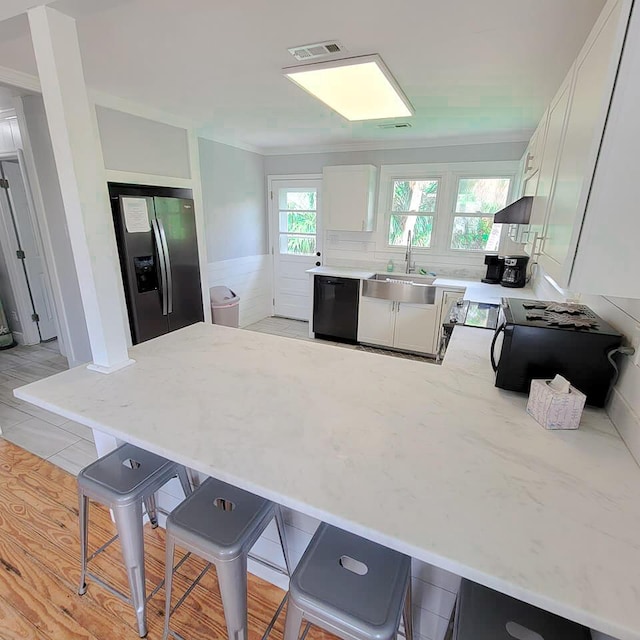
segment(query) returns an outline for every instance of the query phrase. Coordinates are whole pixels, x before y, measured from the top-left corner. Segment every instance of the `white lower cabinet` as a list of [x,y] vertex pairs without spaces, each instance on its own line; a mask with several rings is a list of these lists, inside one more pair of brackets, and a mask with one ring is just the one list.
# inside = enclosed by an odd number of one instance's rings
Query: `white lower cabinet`
[[357,339],[361,342],[389,347],[393,346],[395,319],[395,302],[368,297],[360,296],[359,309]]
[[424,305],[404,303],[396,303],[397,308],[395,321],[394,346],[399,349],[424,353],[435,353],[434,345],[436,334],[438,315],[438,307],[434,305]]
[[365,343],[395,348],[413,352],[433,354],[436,350],[435,346],[439,317],[439,305],[413,304],[395,302],[362,296],[360,300],[358,324],[358,341]]

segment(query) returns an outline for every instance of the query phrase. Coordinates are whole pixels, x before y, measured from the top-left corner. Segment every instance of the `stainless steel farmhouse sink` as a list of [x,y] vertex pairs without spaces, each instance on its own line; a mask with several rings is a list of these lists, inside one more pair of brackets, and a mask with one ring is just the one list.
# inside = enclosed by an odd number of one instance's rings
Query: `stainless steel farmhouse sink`
[[430,284],[434,281],[434,277],[425,277],[412,274],[376,274],[363,282],[363,296],[399,302],[422,304],[435,304],[436,287]]

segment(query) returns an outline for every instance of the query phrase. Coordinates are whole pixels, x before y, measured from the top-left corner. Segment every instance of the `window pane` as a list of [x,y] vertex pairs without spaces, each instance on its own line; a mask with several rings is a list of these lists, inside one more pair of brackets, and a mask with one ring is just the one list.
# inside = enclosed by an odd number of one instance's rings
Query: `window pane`
[[317,196],[316,189],[302,188],[298,189],[279,189],[279,209],[284,210],[317,210],[316,200]]
[[392,214],[390,217],[389,240],[388,238],[389,245],[400,246],[404,246],[407,244],[408,232],[412,230],[412,246],[417,247],[430,247],[434,216],[424,216]]
[[500,239],[502,225],[493,223],[493,217],[477,217],[455,216],[454,219],[451,248],[475,251],[497,251]]
[[282,234],[281,233],[279,246],[281,254],[305,255],[307,256],[316,254],[316,238],[313,236],[297,236]]
[[467,178],[459,180],[457,201],[456,206],[456,212],[473,214],[482,213],[484,214],[496,212],[505,207],[508,194],[510,182],[510,178]]
[[316,212],[312,211],[298,211],[294,212],[288,211],[280,211],[279,218],[279,232],[305,233],[316,234]]
[[438,180],[394,180],[393,185],[393,194],[392,211],[405,212],[435,212],[436,208]]

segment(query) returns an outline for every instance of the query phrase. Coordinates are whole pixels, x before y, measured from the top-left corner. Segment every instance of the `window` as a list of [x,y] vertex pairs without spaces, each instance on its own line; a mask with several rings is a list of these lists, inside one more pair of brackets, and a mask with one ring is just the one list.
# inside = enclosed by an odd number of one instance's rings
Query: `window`
[[451,245],[451,249],[473,251],[497,251],[499,246],[502,225],[493,223],[493,214],[503,208],[506,204],[511,182],[510,178],[500,177],[489,178],[459,178],[458,183],[457,194],[454,212]]
[[316,248],[317,189],[313,188],[307,188],[293,189],[279,189],[278,199],[279,203],[279,249],[281,254],[288,254],[309,256],[315,254]]
[[392,203],[388,234],[388,244],[392,246],[406,246],[409,232],[412,232],[412,246],[426,248],[431,246],[434,216],[436,209],[439,180],[435,179],[395,179],[393,183]]

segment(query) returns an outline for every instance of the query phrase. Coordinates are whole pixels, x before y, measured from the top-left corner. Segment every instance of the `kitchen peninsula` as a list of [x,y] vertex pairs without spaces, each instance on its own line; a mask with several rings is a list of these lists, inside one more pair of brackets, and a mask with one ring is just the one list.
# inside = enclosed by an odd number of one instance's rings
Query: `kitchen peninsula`
[[603,411],[586,410],[580,430],[573,432],[547,432],[525,413],[526,397],[494,388],[487,356],[491,332],[458,326],[442,367],[324,345],[200,323],[131,348],[135,364],[108,376],[79,367],[15,390],[17,397],[303,512],[623,640],[640,640],[640,598],[637,587],[640,558],[640,469]]

